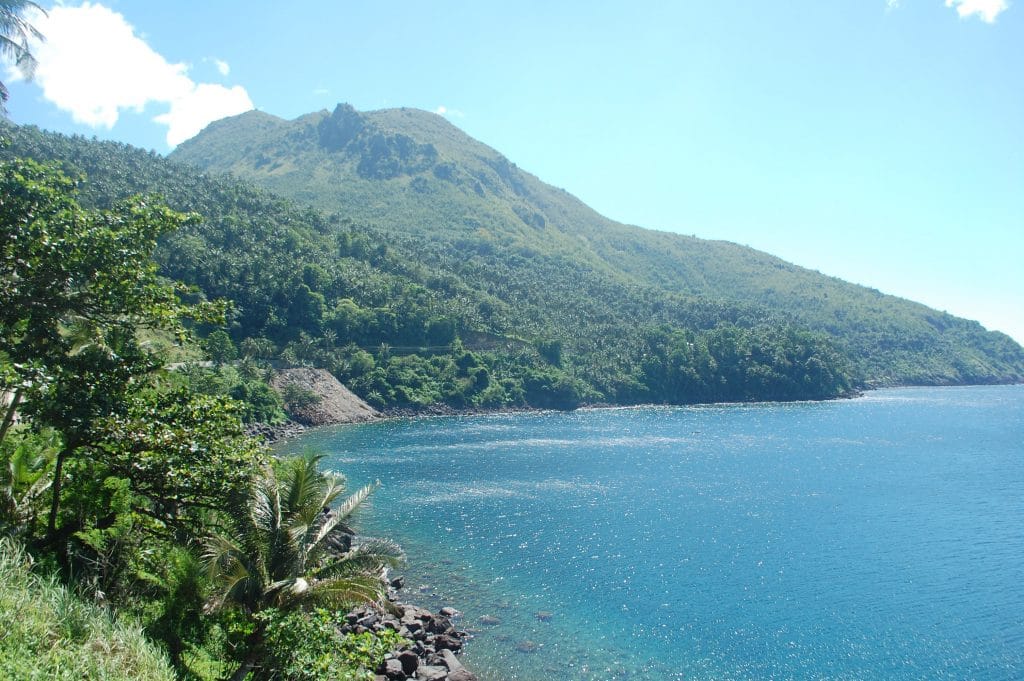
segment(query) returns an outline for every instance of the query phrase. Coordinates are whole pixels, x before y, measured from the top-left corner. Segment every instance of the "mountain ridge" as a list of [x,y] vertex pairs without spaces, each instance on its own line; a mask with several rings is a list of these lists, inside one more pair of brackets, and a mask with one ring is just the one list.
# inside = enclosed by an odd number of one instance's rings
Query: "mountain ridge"
[[[475,252],[498,249],[503,253],[541,254],[571,260],[629,286],[648,286],[671,294],[714,298],[731,303],[762,306],[811,329],[828,333],[854,357],[868,385],[956,381],[962,376],[986,373],[984,353],[971,353],[907,371],[891,368],[927,345],[940,355],[945,339],[955,336],[980,337],[1012,354],[1021,348],[1004,334],[984,330],[980,324],[786,262],[770,254],[726,241],[710,240],[619,223],[601,215],[564,190],[546,184],[437,114],[408,108],[361,112],[341,103],[331,112],[322,110],[288,121],[257,111],[216,122],[173,152],[169,158],[259,183],[277,193],[378,226],[389,232],[441,240],[473,258]],[[899,317],[911,323],[893,336],[892,320]],[[844,319],[855,307],[859,324]]]
[[[333,138],[339,150],[299,153],[298,147],[320,148],[319,125],[330,117],[321,112],[290,122],[259,114],[218,124],[202,147],[216,160],[218,145],[247,163],[277,164],[281,175],[316,168],[341,182],[358,203],[347,207],[329,194],[330,211],[280,196],[214,169],[207,171],[122,144],[71,137],[0,123],[1,157],[19,156],[58,162],[78,183],[81,204],[102,208],[135,194],[159,193],[172,209],[197,213],[197,218],[163,239],[155,255],[163,275],[191,286],[196,295],[231,301],[233,309],[227,330],[238,351],[250,360],[325,368],[377,409],[571,408],[579,405],[823,399],[850,394],[855,388],[885,385],[1020,382],[1024,377],[1024,350],[1007,337],[929,308],[815,273],[739,245],[644,230],[606,221],[558,230],[557,215],[596,215],[578,200],[497,159],[498,153],[474,141],[465,159],[488,154],[492,164],[452,166],[461,184],[436,178],[435,170],[452,161],[444,145],[460,143],[462,132],[434,145],[434,166],[416,165],[433,154],[417,138],[387,142],[391,128]],[[547,200],[517,204],[544,214],[528,225],[504,198],[522,199],[532,194]],[[429,120],[415,135],[427,135],[438,121],[407,111],[387,125]],[[384,166],[393,178],[361,178],[357,167],[374,148],[384,150],[363,168],[366,175]],[[452,200],[460,196],[480,197],[470,178],[491,183],[483,205]],[[446,213],[476,220],[449,229]],[[519,183],[518,193],[500,177],[494,166]],[[426,175],[427,192],[410,187]],[[360,113],[342,111],[364,126]],[[379,133],[386,142],[367,143]]]

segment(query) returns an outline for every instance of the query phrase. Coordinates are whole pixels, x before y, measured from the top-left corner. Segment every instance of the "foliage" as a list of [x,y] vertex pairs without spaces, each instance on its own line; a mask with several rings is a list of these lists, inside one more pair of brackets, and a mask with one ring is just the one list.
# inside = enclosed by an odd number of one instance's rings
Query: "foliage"
[[364,602],[381,603],[385,592],[381,577],[383,568],[398,564],[403,557],[396,545],[386,540],[366,540],[351,546],[351,530],[346,523],[375,488],[371,484],[355,492],[330,512],[325,511],[346,492],[344,477],[318,470],[322,455],[308,454],[279,463],[278,470],[268,465],[256,480],[247,502],[224,509],[225,528],[207,538],[204,545],[204,558],[217,585],[217,589],[209,604],[212,610],[234,605],[251,614],[270,608],[288,609],[304,603],[317,602],[341,606]]
[[298,409],[314,405],[320,401],[319,395],[315,392],[297,383],[286,383],[282,389],[281,393],[283,401],[287,405],[289,409]]
[[[365,539],[353,545],[352,530],[346,523],[375,488],[371,484],[359,490],[328,512],[329,508],[346,493],[343,477],[319,470],[320,455],[311,453],[279,463],[277,468],[266,466],[255,482],[247,501],[224,508],[224,527],[205,539],[203,556],[214,586],[206,609],[215,612],[231,606],[252,617],[271,608],[286,612],[308,605],[324,605],[337,608],[364,602],[383,606],[386,590],[384,579],[386,567],[399,564],[404,558],[398,546],[385,539]],[[238,673],[254,666],[263,654],[268,619],[255,617],[256,628],[246,643],[248,653]]]
[[[44,40],[42,34],[25,20],[25,16],[31,9],[46,14],[37,3],[26,0],[3,0],[0,4],[0,55],[12,61],[22,76],[31,80],[38,62],[29,48],[29,39]],[[9,98],[9,92],[4,83],[0,82],[0,112],[6,113],[4,106]]]
[[108,679],[112,681],[138,679],[171,680],[176,678],[164,654],[146,639],[139,627],[126,618],[114,618],[107,610],[84,601],[59,584],[55,578],[38,575],[31,568],[31,560],[23,548],[8,538],[0,538],[0,620],[5,624],[0,640],[0,679]]
[[[44,134],[27,127],[8,131],[19,151],[62,160],[68,169],[90,173],[82,195],[100,207],[137,192],[161,191],[178,210],[195,211],[205,216],[164,237],[155,255],[164,274],[234,303],[226,334],[244,356],[326,368],[375,406],[420,409],[441,403],[464,409],[515,406],[571,408],[583,403],[693,402],[708,399],[815,399],[838,396],[863,385],[1011,381],[1024,379],[1024,351],[1004,335],[985,332],[979,325],[792,266],[764,254],[730,244],[641,230],[606,220],[563,192],[550,188],[440,120],[413,111],[358,113],[344,107],[332,114],[313,114],[295,126],[258,112],[224,121],[173,155],[215,170],[233,170],[332,213],[303,208],[227,178],[211,177],[126,146]],[[763,368],[759,379],[743,353],[723,353],[714,363],[698,366],[699,356],[667,349],[665,339],[690,334],[697,346],[739,344],[772,349],[752,361]],[[391,142],[366,145],[379,134],[392,141],[408,136],[410,151],[432,144],[436,152],[403,156]],[[819,381],[819,364],[801,359],[775,364],[775,356],[798,358],[810,342],[832,380]],[[686,391],[672,376],[703,372],[702,385]],[[361,153],[380,156],[360,171]],[[722,327],[735,327],[739,333],[726,339]],[[245,147],[265,160],[246,158]]]
[[265,644],[267,655],[264,660],[261,678],[295,681],[372,681],[375,670],[384,659],[385,654],[407,644],[406,640],[390,629],[376,634],[372,632],[341,634],[339,629],[345,622],[340,612],[319,608],[308,611],[292,611],[284,613],[274,609],[264,611],[260,618],[267,622]]
[[54,431],[46,429],[40,432],[19,432],[17,436],[0,441],[0,534],[18,537],[32,534],[36,527],[44,496],[49,488],[51,480],[49,475],[60,444],[59,438]]
[[[272,421],[283,417],[280,398],[267,386],[267,340],[259,336],[240,344],[245,356],[236,363],[235,341],[214,326],[224,320],[225,305],[207,303],[201,293],[161,278],[152,257],[157,241],[192,220],[153,200],[135,197],[98,207],[82,206],[73,183],[55,167],[17,159],[0,163],[0,386],[5,394],[0,449],[0,532],[23,539],[64,577],[102,602],[138,616],[147,634],[164,646],[177,673],[195,678],[218,678],[261,651],[265,622],[251,617],[271,605],[284,611],[302,604],[381,600],[383,568],[401,559],[397,546],[381,539],[353,543],[347,520],[373,488],[359,490],[329,514],[326,509],[345,492],[342,478],[319,471],[317,455],[271,467],[263,446],[245,436],[241,419]],[[56,654],[45,659],[67,667],[73,677],[169,676],[165,659],[152,674],[137,632],[128,644],[115,625],[95,629],[90,609],[61,591],[62,615],[67,626],[89,636],[78,640],[50,627],[43,633],[19,629],[0,643],[0,670],[16,677],[33,677],[27,663],[37,637],[73,654],[82,642],[94,651],[120,646],[140,659],[136,669],[102,668],[88,655],[77,667]],[[216,364],[209,368],[188,363],[176,370],[165,369],[166,357],[152,342],[187,344],[197,328]],[[192,550],[205,538],[208,562],[202,563]],[[64,678],[65,669],[43,667],[42,675]],[[27,619],[34,625],[46,615],[41,608]],[[309,270],[306,279],[316,284],[318,272]],[[26,424],[15,425],[15,411]]]

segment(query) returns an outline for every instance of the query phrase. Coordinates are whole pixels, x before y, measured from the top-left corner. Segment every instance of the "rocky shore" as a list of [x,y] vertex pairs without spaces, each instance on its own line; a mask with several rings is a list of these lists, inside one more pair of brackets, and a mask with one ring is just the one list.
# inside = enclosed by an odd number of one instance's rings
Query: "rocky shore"
[[[368,607],[358,608],[346,614],[346,623],[341,629],[342,633],[380,632],[391,629],[410,642],[405,648],[388,654],[376,673],[375,681],[404,681],[408,679],[428,681],[477,681],[477,676],[464,667],[456,656],[469,636],[467,632],[456,628],[453,621],[462,615],[455,608],[445,607],[436,614],[420,607],[391,600],[389,612],[382,612]],[[401,588],[402,579],[392,581],[393,589]]]
[[296,437],[306,432],[306,426],[294,421],[289,420],[281,424],[274,425],[262,423],[257,423],[247,424],[245,428],[246,435],[262,439],[269,444],[277,441]]

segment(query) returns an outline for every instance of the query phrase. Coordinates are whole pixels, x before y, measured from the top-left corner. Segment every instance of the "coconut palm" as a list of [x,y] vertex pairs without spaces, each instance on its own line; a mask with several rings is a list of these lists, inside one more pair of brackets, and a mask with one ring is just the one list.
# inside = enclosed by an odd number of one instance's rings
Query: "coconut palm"
[[[43,41],[43,35],[25,20],[24,15],[33,9],[45,14],[45,12],[37,3],[26,0],[0,0],[0,55],[10,59],[26,79],[30,79],[34,73],[37,63],[29,47],[29,39]],[[9,93],[5,85],[0,81],[0,111],[9,98]]]
[[[347,523],[356,509],[369,497],[377,485],[363,487],[331,510],[331,505],[345,494],[344,477],[319,470],[322,455],[308,453],[261,472],[246,503],[227,509],[225,530],[211,536],[205,541],[204,558],[216,590],[207,607],[211,611],[234,605],[252,616],[271,607],[282,611],[315,604],[344,607],[358,603],[385,604],[387,567],[399,564],[403,558],[400,548],[390,540],[368,539],[353,543],[353,532]],[[263,621],[258,618],[256,628],[249,641],[249,654],[234,678],[242,679],[257,661],[263,636]]]

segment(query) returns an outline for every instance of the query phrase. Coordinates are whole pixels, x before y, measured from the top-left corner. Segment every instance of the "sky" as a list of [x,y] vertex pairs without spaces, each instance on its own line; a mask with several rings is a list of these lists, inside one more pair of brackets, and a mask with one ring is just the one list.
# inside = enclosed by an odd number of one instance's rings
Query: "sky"
[[726,0],[539,2],[309,0],[289,6],[267,0],[114,0],[42,2],[49,14],[32,19],[47,41],[33,46],[40,63],[30,83],[5,66],[9,118],[52,130],[116,140],[166,153],[214,120],[255,108],[286,119],[346,102],[362,110],[405,106],[434,111],[546,182],[564,188],[610,218],[639,226],[746,244],[810,269],[921,302],[1024,339],[1024,0]]

